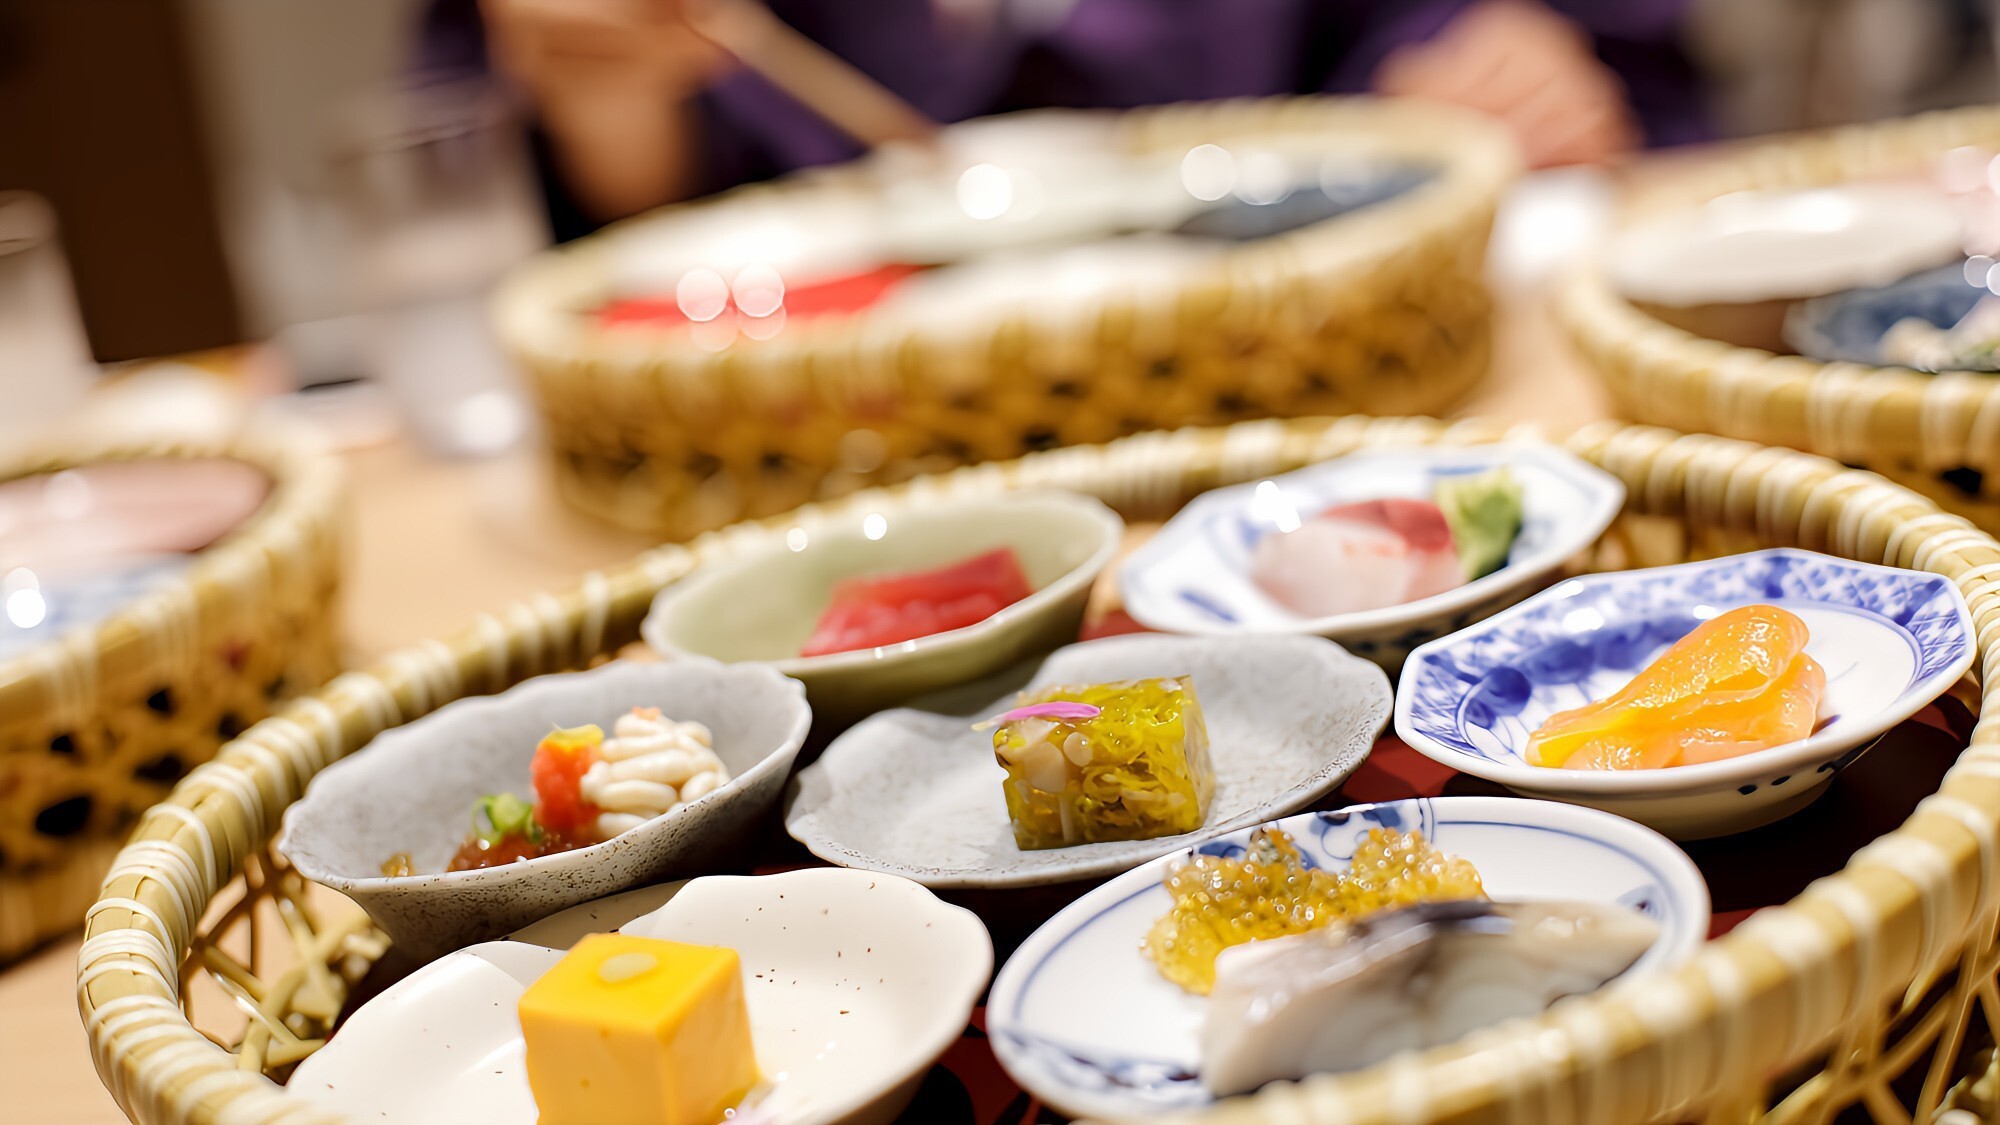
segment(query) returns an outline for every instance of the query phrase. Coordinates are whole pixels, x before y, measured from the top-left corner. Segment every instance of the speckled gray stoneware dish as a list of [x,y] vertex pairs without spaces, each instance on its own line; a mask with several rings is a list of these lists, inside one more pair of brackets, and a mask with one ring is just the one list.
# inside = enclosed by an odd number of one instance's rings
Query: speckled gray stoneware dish
[[873,716],[844,733],[795,782],[787,805],[786,829],[816,854],[834,863],[900,875],[935,888],[994,888],[1042,885],[1109,876],[1213,836],[1298,811],[1337,787],[1366,757],[1389,717],[1393,695],[1383,670],[1322,638],[1297,635],[1174,636],[1145,634],[1078,643],[1056,651],[1033,672],[1027,691],[1059,684],[1088,684],[1158,676],[1190,676],[1208,728],[1216,788],[1202,829],[1178,836],[1022,851],[1014,841],[990,733],[973,730],[972,723],[1013,706],[1013,693],[967,701],[934,699],[929,709],[903,708]]
[[[277,848],[307,877],[352,897],[405,950],[425,960],[466,944],[493,938],[576,904],[653,882],[708,873],[740,851],[751,828],[776,804],[812,720],[801,685],[766,666],[691,659],[664,664],[616,662],[594,670],[534,678],[500,695],[461,700],[413,723],[385,732],[361,751],[321,772],[286,816]],[[538,741],[553,727],[595,723],[606,729],[634,706],[659,707],[666,716],[705,723],[733,780],[711,793],[597,845],[483,870],[443,872],[467,833],[474,801],[498,791],[531,796],[530,765]],[[398,852],[408,852],[417,870],[436,873],[385,878],[380,866]]]

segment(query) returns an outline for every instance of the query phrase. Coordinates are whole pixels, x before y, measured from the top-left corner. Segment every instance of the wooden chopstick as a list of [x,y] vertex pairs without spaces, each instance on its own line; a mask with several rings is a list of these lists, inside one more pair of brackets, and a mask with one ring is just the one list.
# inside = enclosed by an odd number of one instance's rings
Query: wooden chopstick
[[744,64],[852,138],[872,148],[891,142],[912,142],[929,146],[940,132],[938,124],[872,78],[786,24],[757,0],[712,0],[689,15],[696,30],[738,58]]

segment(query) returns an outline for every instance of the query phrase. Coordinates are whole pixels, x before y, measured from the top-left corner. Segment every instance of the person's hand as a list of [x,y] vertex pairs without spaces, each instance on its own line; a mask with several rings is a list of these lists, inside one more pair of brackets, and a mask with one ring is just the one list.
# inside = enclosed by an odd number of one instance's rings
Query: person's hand
[[543,108],[639,96],[672,101],[687,97],[710,83],[729,62],[728,55],[689,25],[689,8],[699,0],[480,0],[495,65],[523,86]]
[[1448,102],[1483,111],[1505,122],[1516,136],[1531,167],[1600,162],[1633,148],[1639,138],[1620,79],[1596,58],[1584,33],[1563,17],[1533,0],[1482,0],[1459,15],[1432,39],[1400,48],[1385,60],[1373,78],[1378,92]]
[[525,88],[553,142],[562,174],[580,209],[597,219],[613,219],[690,195],[697,184],[691,96],[713,81],[734,60],[688,22],[702,0],[480,0],[494,66]]

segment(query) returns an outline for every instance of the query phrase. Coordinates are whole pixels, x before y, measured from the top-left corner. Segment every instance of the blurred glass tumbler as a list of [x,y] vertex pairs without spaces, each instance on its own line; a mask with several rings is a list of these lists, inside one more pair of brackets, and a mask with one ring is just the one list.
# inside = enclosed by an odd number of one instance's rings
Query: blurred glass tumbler
[[517,119],[508,100],[482,81],[399,86],[356,104],[338,160],[342,202],[350,228],[357,295],[367,315],[364,351],[372,373],[393,395],[421,441],[440,453],[467,454],[494,453],[513,444],[527,428],[527,410],[517,376],[495,341],[488,320],[488,295],[501,272],[549,243],[548,228]]
[[59,241],[53,209],[44,198],[29,192],[0,192],[0,457],[51,435],[48,431],[84,401],[96,373]]

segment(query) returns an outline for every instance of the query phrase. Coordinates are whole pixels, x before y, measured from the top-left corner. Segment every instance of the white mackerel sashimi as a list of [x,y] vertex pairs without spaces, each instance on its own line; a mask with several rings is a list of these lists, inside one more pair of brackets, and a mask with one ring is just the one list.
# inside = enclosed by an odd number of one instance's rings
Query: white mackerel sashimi
[[1221,953],[1202,1031],[1201,1080],[1218,1097],[1255,1090],[1268,1082],[1364,1068],[1405,1050],[1443,1045],[1485,1026],[1541,1012],[1560,997],[1592,991],[1629,968],[1659,937],[1659,927],[1646,916],[1622,906],[1589,902],[1499,903],[1471,900],[1421,904],[1348,924],[1236,946]]

